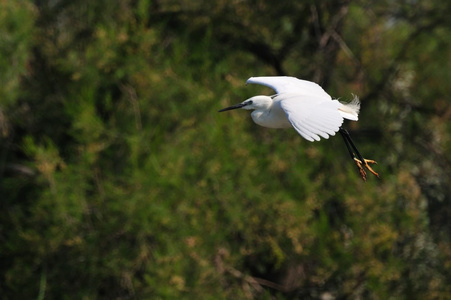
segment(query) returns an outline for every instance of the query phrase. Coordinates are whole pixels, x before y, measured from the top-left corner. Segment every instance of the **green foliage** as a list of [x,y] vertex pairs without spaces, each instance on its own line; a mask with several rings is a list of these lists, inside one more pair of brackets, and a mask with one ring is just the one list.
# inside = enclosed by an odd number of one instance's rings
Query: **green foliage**
[[[362,299],[448,298],[451,293],[450,209],[450,115],[449,102],[450,26],[447,14],[451,8],[446,2],[381,1],[370,5],[365,2],[307,1],[287,3],[268,1],[78,1],[0,1],[0,246],[1,268],[0,293],[3,298],[76,299],[323,299],[328,297]],[[256,126],[245,112],[217,114],[218,109],[258,93],[272,93],[268,88],[243,85],[248,76],[288,74],[319,82],[334,96],[349,99],[354,92],[363,101],[360,121],[347,124],[361,152],[380,163],[375,167],[382,177],[362,183],[339,137],[309,144],[293,130],[273,130]]]
[[2,99],[2,106],[11,105],[17,99],[19,88],[20,78],[26,71],[26,66],[30,53],[30,46],[33,36],[33,24],[35,17],[35,12],[32,5],[26,1],[10,1],[2,0],[0,3],[0,91],[0,99]]

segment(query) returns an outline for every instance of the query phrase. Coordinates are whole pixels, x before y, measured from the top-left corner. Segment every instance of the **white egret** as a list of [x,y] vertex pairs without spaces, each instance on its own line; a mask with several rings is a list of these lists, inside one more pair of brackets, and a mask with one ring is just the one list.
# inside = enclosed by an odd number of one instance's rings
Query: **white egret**
[[286,76],[266,76],[248,78],[247,83],[264,85],[275,90],[276,94],[271,96],[260,95],[252,97],[238,104],[219,110],[221,112],[240,108],[248,110],[254,110],[251,114],[253,121],[259,125],[271,128],[282,128],[293,127],[301,136],[309,141],[319,141],[321,137],[327,139],[338,131],[342,136],[350,156],[356,164],[363,179],[366,180],[366,173],[364,167],[379,178],[378,174],[368,165],[376,163],[374,160],[364,159],[357,149],[348,132],[341,127],[344,119],[357,121],[360,107],[360,102],[356,96],[350,103],[343,103],[333,99],[317,83]]

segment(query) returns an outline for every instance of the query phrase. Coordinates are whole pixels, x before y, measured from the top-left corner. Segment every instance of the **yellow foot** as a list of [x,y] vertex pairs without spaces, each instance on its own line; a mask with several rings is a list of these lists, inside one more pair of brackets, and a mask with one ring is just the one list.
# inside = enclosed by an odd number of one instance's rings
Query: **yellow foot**
[[370,166],[369,164],[377,164],[377,162],[373,160],[365,159],[363,165],[360,159],[354,158],[354,160],[359,169],[361,175],[363,180],[366,181],[366,172],[364,169],[364,167],[378,178],[380,178],[379,174],[374,171]]

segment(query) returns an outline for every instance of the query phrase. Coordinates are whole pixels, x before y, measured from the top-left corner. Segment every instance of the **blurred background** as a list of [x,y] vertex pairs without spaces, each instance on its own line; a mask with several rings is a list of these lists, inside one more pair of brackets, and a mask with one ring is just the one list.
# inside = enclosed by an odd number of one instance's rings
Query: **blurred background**
[[[0,0],[0,293],[3,299],[451,299],[451,109],[450,105],[451,83],[451,2],[439,0],[323,1],[217,0],[120,0],[114,1]],[[339,136],[311,144],[292,130],[265,129],[253,123],[247,111],[218,114],[217,110],[257,94],[273,94],[269,88],[245,84],[247,77],[288,75],[317,82],[333,97],[346,102],[358,94],[362,104],[359,122],[344,123],[363,155],[379,162],[374,168],[381,174],[381,181],[371,175],[364,184]]]

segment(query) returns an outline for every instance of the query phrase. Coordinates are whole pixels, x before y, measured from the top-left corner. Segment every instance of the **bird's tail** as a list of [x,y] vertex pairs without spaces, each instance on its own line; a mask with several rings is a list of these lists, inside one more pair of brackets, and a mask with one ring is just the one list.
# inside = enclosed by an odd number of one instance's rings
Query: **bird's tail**
[[341,106],[339,108],[339,112],[343,118],[355,121],[357,121],[360,108],[360,102],[357,96],[354,95],[354,97],[352,101],[348,103],[344,103],[340,102]]

